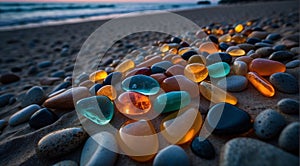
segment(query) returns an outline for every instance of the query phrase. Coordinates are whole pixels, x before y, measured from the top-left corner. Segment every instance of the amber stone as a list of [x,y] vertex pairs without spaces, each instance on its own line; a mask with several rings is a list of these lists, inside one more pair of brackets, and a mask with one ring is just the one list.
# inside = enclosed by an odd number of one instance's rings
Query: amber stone
[[267,59],[259,58],[257,58],[252,61],[249,66],[249,71],[255,72],[261,76],[269,76],[275,73],[280,72],[285,72],[286,68],[285,65],[280,62]]
[[156,73],[158,74],[153,74],[149,76],[152,77],[154,79],[160,84],[164,81],[162,80],[164,80],[168,77],[163,73]]
[[168,53],[173,54],[177,54],[178,51],[177,48],[173,48],[169,50]]
[[207,82],[204,81],[200,83],[199,87],[201,95],[211,102],[216,103],[225,102],[234,105],[236,105],[238,101],[236,97],[235,97],[231,94],[211,84]]
[[127,72],[125,76],[125,78],[135,75],[141,74],[144,75],[148,75],[148,76],[152,74],[151,71],[151,69],[147,67],[143,67],[139,68],[136,68]]
[[241,75],[245,76],[248,72],[248,67],[246,63],[242,61],[234,61],[232,68],[233,72],[237,75]]
[[230,42],[231,40],[231,35],[230,34],[226,34],[224,35],[219,37],[218,41],[221,43],[222,42]]
[[144,67],[149,67],[158,62],[162,61],[162,57],[160,56],[155,56],[141,63],[136,66],[137,68]]
[[239,44],[244,43],[246,42],[247,38],[244,36],[240,34],[235,34],[237,35],[232,36],[231,41],[232,42]]
[[124,92],[119,96],[115,102],[116,106],[119,111],[120,112],[126,115],[141,115],[147,113],[151,108],[151,102],[148,96],[135,92]]
[[206,63],[206,58],[202,55],[194,55],[190,57],[188,61],[188,64],[196,63],[200,63],[205,65]]
[[275,91],[273,86],[272,85],[272,84],[262,77],[256,73],[254,72],[248,72],[247,74],[247,78],[256,89],[262,94],[267,97],[271,97],[275,95]]
[[184,66],[177,64],[178,65],[174,65],[168,68],[165,73],[167,76],[182,75],[184,75]]
[[122,125],[119,130],[116,137],[119,145],[122,151],[131,158],[139,162],[145,162],[151,160],[155,155],[158,151],[159,147],[159,141],[155,130],[151,122],[150,121],[140,120],[139,121],[129,120]]
[[177,112],[173,113],[169,115],[163,119],[160,125],[160,129],[162,134],[166,140],[172,144],[183,144],[188,142],[192,140],[199,131],[203,122],[202,117],[200,113],[197,109],[193,108],[191,108],[187,110],[181,110]]
[[90,74],[89,76],[89,80],[90,80],[95,83],[96,82],[102,82],[107,76],[107,72],[103,70],[100,70],[96,71]]
[[182,75],[178,75],[170,77],[169,77],[163,80],[162,84],[161,82],[161,87],[165,92],[178,91],[186,91],[190,94],[192,98],[199,97],[199,91],[198,87],[196,83],[190,80],[184,76]]
[[237,46],[231,46],[227,48],[226,52],[232,56],[241,56],[245,55],[245,51],[239,47]]
[[97,96],[106,96],[112,100],[116,99],[117,95],[116,89],[111,85],[106,85],[102,87],[97,91]]
[[191,80],[195,82],[200,82],[204,80],[208,75],[208,71],[205,65],[198,63],[194,63],[187,65],[184,70],[184,75]]
[[204,42],[206,43],[202,43],[199,48],[199,51],[202,52],[208,52],[206,53],[211,54],[219,51],[218,46],[218,45],[212,42]]
[[182,55],[186,52],[192,49],[191,47],[182,47],[184,48],[180,48],[178,51],[178,54],[181,55]]
[[165,53],[174,48],[176,48],[176,50],[179,46],[179,44],[177,43],[171,43],[167,44],[168,43],[164,44],[160,47],[160,51],[164,53]]
[[128,59],[124,61],[118,65],[115,69],[115,71],[124,73],[135,67],[135,64],[133,60],[129,59]]
[[177,56],[172,57],[172,60],[171,61],[173,64],[177,64],[185,66],[187,63],[183,58],[177,55]]
[[242,31],[244,28],[245,27],[241,24],[239,24],[235,26],[234,30],[238,33],[242,32]]
[[248,66],[252,61],[254,59],[249,56],[242,56],[237,58],[236,57],[235,61],[242,61],[246,63]]

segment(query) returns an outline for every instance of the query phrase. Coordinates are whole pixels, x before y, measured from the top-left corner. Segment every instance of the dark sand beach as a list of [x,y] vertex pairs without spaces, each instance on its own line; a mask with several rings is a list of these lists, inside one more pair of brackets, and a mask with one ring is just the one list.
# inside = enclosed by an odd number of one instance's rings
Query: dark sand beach
[[[35,86],[43,87],[44,93],[41,106],[52,90],[60,84],[71,78],[76,57],[87,38],[100,26],[109,20],[95,21],[27,28],[0,30],[0,75],[2,76],[8,73],[13,73],[19,80],[8,84],[0,83],[0,95],[10,94],[14,97],[0,108],[0,120],[4,120],[0,128],[0,165],[51,165],[64,160],[74,160],[79,166],[82,149],[85,141],[74,150],[64,155],[52,158],[37,156],[37,145],[41,138],[54,131],[66,128],[82,126],[75,110],[59,110],[51,109],[58,118],[55,122],[39,129],[34,129],[26,122],[13,126],[6,123],[10,117],[23,108],[27,90]],[[293,60],[299,59],[299,1],[279,1],[277,2],[262,2],[242,4],[226,5],[196,9],[177,11],[176,13],[191,20],[201,27],[219,23],[234,25],[248,21],[257,20],[259,27],[269,34],[274,33],[280,34],[282,39],[292,36],[287,43],[280,39],[273,43],[272,47],[280,44],[286,45],[286,50],[290,51],[295,47]],[[299,92],[293,93],[284,93],[276,90],[274,97],[265,97],[255,89],[249,82],[247,88],[241,92],[231,92],[238,100],[237,107],[247,112],[251,117],[252,123],[258,114],[267,109],[273,109],[279,111],[276,105],[282,98],[290,98],[299,101]],[[211,160],[200,158],[193,153],[190,147],[190,142],[180,145],[187,154],[192,165],[203,165],[213,166],[226,163],[222,157],[225,143],[234,138],[245,137],[260,139],[251,128],[247,133],[228,135],[211,135],[207,138],[212,144],[215,150],[215,157]],[[144,32],[128,36],[121,40],[110,48],[105,56],[115,59],[121,59],[134,50],[152,46],[155,41],[163,41],[165,36],[152,32]],[[152,165],[153,160],[143,163],[137,162],[124,155],[119,155],[115,165]],[[201,96],[200,111],[204,120],[206,118],[210,102]],[[288,124],[299,120],[299,109],[297,114],[289,114],[281,113]],[[292,75],[297,79],[297,87],[299,83],[299,65],[285,70]],[[272,145],[279,149],[278,136],[266,140],[262,139],[262,141]],[[112,121],[116,124],[120,124],[122,119],[120,113],[116,113]],[[297,158],[299,164],[299,154],[280,151]],[[155,128],[159,129],[159,121],[154,121]],[[100,69],[105,69],[110,63],[101,66],[103,61],[100,65]],[[284,65],[291,60],[284,60]],[[71,85],[65,88],[71,89]]]

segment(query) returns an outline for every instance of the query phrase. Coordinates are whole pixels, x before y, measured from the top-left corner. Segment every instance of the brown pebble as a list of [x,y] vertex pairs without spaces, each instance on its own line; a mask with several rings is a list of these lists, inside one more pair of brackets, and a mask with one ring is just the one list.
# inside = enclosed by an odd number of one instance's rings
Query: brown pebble
[[166,70],[165,74],[168,76],[180,75],[184,75],[184,66],[177,64],[178,65],[174,65]]
[[56,77],[48,77],[40,79],[40,84],[43,85],[52,85],[56,82],[60,80],[60,78]]

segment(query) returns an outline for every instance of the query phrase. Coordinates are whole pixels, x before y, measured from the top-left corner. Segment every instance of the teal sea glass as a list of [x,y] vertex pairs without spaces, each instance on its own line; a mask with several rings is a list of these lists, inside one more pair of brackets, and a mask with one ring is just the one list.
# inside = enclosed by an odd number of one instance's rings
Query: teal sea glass
[[159,84],[156,80],[149,76],[142,75],[138,74],[140,75],[137,75],[129,77],[122,81],[122,89],[126,91],[132,91],[140,93],[146,95],[154,95],[158,93],[160,89],[160,85]]
[[210,77],[215,78],[220,78],[224,77],[229,74],[230,70],[230,66],[227,63],[223,62],[220,62],[212,64],[208,66],[207,65],[208,72]]

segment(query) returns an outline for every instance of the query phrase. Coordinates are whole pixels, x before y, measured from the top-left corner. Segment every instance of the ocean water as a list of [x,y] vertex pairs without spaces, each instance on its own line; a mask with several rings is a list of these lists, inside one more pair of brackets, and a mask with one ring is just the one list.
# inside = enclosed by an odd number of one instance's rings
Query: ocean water
[[62,21],[72,21],[85,20],[93,18],[100,18],[104,19],[128,13],[134,13],[161,10],[174,10],[195,8],[204,7],[195,3],[133,3],[22,3],[4,2],[0,2],[0,28],[3,27],[19,26],[21,25],[34,24],[55,22]]

